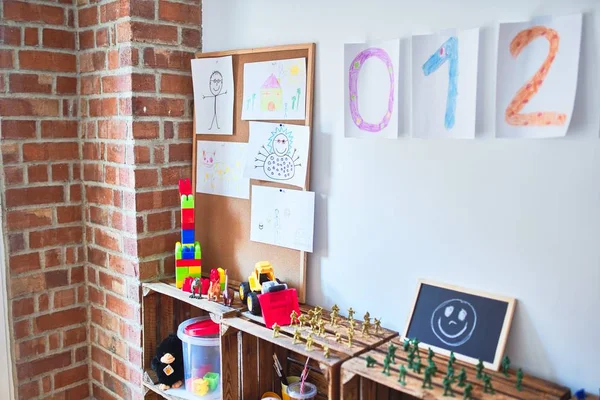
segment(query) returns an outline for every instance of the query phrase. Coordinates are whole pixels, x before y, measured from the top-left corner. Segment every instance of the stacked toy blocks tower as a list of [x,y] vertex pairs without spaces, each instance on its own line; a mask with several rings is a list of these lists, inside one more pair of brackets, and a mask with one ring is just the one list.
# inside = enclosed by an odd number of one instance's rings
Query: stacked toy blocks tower
[[181,288],[186,277],[201,277],[201,247],[199,242],[195,241],[194,200],[191,183],[190,179],[183,179],[179,181],[179,191],[181,198],[181,242],[177,242],[175,247],[176,277],[176,284],[177,288]]

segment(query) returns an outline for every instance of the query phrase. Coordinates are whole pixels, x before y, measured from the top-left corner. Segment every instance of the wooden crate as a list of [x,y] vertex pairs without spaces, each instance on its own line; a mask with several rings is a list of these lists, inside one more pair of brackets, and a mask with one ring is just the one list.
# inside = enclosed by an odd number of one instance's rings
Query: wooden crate
[[190,294],[176,288],[174,280],[162,282],[142,283],[143,297],[142,311],[143,321],[143,346],[144,352],[143,357],[144,379],[143,383],[146,389],[146,399],[153,399],[157,396],[168,399],[176,399],[158,389],[156,375],[151,369],[151,360],[159,343],[171,333],[175,333],[180,323],[190,318],[201,316],[210,316],[212,320],[218,323],[225,317],[238,315],[245,307],[236,296],[232,307],[228,307],[221,304],[204,299],[193,299],[189,297]]
[[[408,400],[413,399],[449,399],[444,397],[442,381],[447,371],[448,358],[437,354],[434,359],[438,370],[436,376],[432,379],[433,389],[422,389],[423,373],[418,375],[409,369],[406,379],[406,387],[398,384],[399,368],[402,363],[407,368],[407,354],[402,348],[402,339],[394,338],[375,349],[347,361],[342,365],[341,392],[342,399],[375,399],[379,400],[396,399]],[[566,400],[571,398],[570,389],[556,384],[532,377],[525,374],[522,384],[524,390],[518,391],[515,386],[516,378],[516,370],[511,370],[507,378],[500,372],[485,370],[492,378],[492,385],[497,393],[491,394],[483,393],[483,381],[475,379],[476,373],[475,366],[458,361],[454,365],[456,375],[464,367],[467,372],[468,382],[473,385],[473,399],[533,400],[546,399]],[[389,377],[382,373],[384,360],[390,342],[399,348],[396,352],[396,364],[391,365]],[[376,359],[376,366],[372,368],[366,368],[366,356]],[[456,385],[452,387],[457,398],[462,398],[463,390]],[[424,364],[427,364],[427,352],[420,349],[420,354]]]

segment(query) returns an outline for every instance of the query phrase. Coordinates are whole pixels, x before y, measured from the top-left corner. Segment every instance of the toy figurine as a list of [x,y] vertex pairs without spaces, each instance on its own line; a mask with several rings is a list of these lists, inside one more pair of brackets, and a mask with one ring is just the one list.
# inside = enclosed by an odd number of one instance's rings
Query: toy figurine
[[431,348],[429,348],[428,351],[428,361],[432,361],[435,355],[435,354]]
[[272,326],[273,332],[273,338],[275,338],[279,337],[280,330],[280,326],[276,323],[275,322]]
[[231,307],[233,303],[234,299],[234,290],[229,287],[227,269],[224,270],[225,276],[225,280],[223,294],[223,301],[225,306]]
[[379,319],[375,318],[374,320],[375,334],[379,334],[381,330],[381,319]]
[[410,348],[410,343],[409,339],[405,338],[403,342],[403,350],[406,352],[408,352]]
[[330,350],[328,346],[324,346],[323,349],[323,354],[326,359],[329,359],[330,355]]
[[355,311],[354,311],[352,307],[351,306],[348,310],[348,317],[346,317],[350,320],[353,320],[354,318]]
[[306,351],[312,351],[313,339],[311,334],[309,333],[306,340],[306,344],[305,347]]
[[521,368],[519,368],[516,374],[516,380],[517,378],[516,384],[516,388],[518,391],[522,391],[522,384],[523,376],[523,372]]
[[298,322],[298,313],[294,310],[293,309],[290,315],[290,325],[293,326]]
[[447,377],[446,376],[443,380],[443,385],[444,391],[443,396],[455,397],[453,391],[451,384],[452,386],[453,381],[451,378]]
[[182,346],[182,341],[173,333],[163,340],[157,348],[156,353],[151,362],[151,366],[157,375],[160,389],[166,390],[172,387],[177,389],[183,385],[184,373],[183,353]]
[[432,383],[432,372],[429,366],[425,370],[424,377],[422,385],[422,388],[432,389],[433,388]]
[[401,365],[399,369],[399,377],[398,382],[403,386],[407,385],[406,384],[406,379],[407,370],[404,365]]
[[323,320],[319,320],[318,325],[318,332],[319,336],[324,337],[325,337],[325,324]]
[[388,350],[387,354],[389,355],[391,359],[393,364],[396,364],[396,358],[395,360],[396,355],[395,355],[397,348],[393,343],[390,343],[389,347],[388,345]]
[[454,363],[456,360],[455,356],[453,351],[451,351],[449,361],[450,364],[454,364]]
[[356,321],[353,319],[349,319],[348,322],[350,329],[351,327],[353,332],[356,324]]
[[390,376],[390,370],[389,372],[391,360],[389,355],[386,355],[384,359],[384,367],[382,373],[388,376]]
[[465,386],[463,400],[472,400],[472,394],[473,386],[469,383]]
[[332,310],[330,314],[330,318],[331,324],[333,327],[337,326],[337,319],[339,315],[338,313],[339,311],[339,307],[338,309],[337,305],[334,305],[335,308],[332,307]]
[[336,332],[335,335],[335,341],[336,343],[340,343],[342,342],[342,338],[340,333],[338,332]]
[[348,338],[348,347],[351,348],[352,346],[352,342],[354,334],[355,333],[351,330],[349,330],[347,334]]
[[336,314],[339,313],[340,309],[337,305],[338,304],[334,304],[331,309],[333,313],[334,311]]
[[419,339],[416,336],[413,340],[412,338],[412,344],[416,350],[417,348],[418,350],[418,347],[420,343]]
[[299,327],[302,329],[305,324],[308,323],[308,316],[305,314],[301,314],[298,318]]
[[455,374],[454,367],[450,364],[449,363],[447,370],[447,374],[446,376],[452,379],[453,377],[454,379],[454,372]]
[[417,362],[414,364],[413,365],[414,369],[412,370],[418,374],[422,373],[421,372],[422,365],[420,356],[418,359],[417,357]]
[[484,374],[483,378],[484,384],[484,393],[489,393],[494,394],[495,392],[491,382],[491,378],[488,374]]
[[192,283],[191,286],[191,295],[188,297],[195,299],[200,299],[202,298],[201,291],[201,279],[199,278],[195,278]]
[[461,387],[465,387],[467,379],[467,375],[464,366],[461,370],[461,371],[457,377],[458,381],[458,386]]
[[408,368],[410,369],[413,369],[413,365],[415,356],[414,353],[409,353],[407,357],[408,364]]
[[319,306],[316,306],[315,309],[315,315],[319,317],[319,318],[323,316],[322,315],[323,307]]
[[373,357],[369,356],[367,356],[366,359],[366,366],[367,368],[371,368],[375,366],[376,361]]
[[352,332],[353,335],[355,331],[354,328],[354,324],[350,324],[347,329],[349,331],[347,332]]
[[502,361],[502,371],[505,377],[507,377],[509,376],[510,358],[507,356],[505,356]]
[[370,336],[369,331],[371,324],[369,320],[365,320],[362,325],[362,329],[361,332],[364,337],[368,337]]
[[297,343],[301,342],[301,332],[297,327],[296,330],[294,332],[293,340],[293,344],[297,344]]
[[483,377],[483,372],[484,366],[482,360],[479,360],[478,364],[476,366],[476,372],[477,370],[476,377],[478,379],[482,379]]
[[211,302],[212,301],[218,302],[221,295],[221,288],[220,281],[211,281],[209,290],[208,294],[208,298]]
[[437,371],[437,367],[434,361],[433,360],[429,360],[429,363],[427,369],[428,367],[431,371],[432,376],[436,376]]

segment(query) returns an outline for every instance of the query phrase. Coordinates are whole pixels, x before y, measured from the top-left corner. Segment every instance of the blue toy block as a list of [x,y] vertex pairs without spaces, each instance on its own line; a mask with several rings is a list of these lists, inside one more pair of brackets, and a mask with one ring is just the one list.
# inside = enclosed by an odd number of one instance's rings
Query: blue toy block
[[192,229],[188,230],[183,229],[181,230],[182,234],[182,243],[188,245],[190,244],[193,245],[195,241],[194,239],[195,235],[195,230]]
[[184,245],[182,251],[182,259],[187,260],[191,260],[195,259],[195,246],[193,245]]

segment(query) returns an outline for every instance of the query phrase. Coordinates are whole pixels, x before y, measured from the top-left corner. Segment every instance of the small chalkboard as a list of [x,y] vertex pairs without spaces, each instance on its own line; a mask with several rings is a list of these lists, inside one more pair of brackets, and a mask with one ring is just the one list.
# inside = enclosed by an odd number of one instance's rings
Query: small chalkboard
[[482,359],[486,368],[498,370],[502,359],[516,303],[514,298],[503,297],[428,281],[420,280],[418,286],[415,301],[404,334],[405,338],[418,339],[422,348],[430,348],[437,353],[448,355],[453,351],[457,359],[476,364]]

